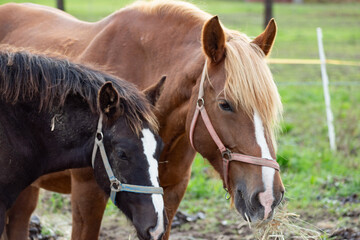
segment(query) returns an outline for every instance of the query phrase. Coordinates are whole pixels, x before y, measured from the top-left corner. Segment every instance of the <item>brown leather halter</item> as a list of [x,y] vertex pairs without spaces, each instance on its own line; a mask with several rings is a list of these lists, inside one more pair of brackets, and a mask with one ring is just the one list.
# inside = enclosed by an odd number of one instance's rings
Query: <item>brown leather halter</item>
[[195,126],[200,112],[202,118],[209,133],[216,144],[222,156],[223,162],[223,168],[225,188],[228,189],[228,179],[229,163],[232,161],[238,161],[256,165],[264,166],[268,167],[273,168],[279,171],[280,169],[279,164],[275,160],[257,157],[232,152],[227,148],[224,145],[217,134],[212,124],[205,108],[204,93],[204,89],[203,85],[206,77],[209,78],[207,72],[207,61],[205,61],[204,69],[202,73],[196,109],[191,123],[190,130],[190,140],[192,147],[196,150],[193,143],[193,137]]

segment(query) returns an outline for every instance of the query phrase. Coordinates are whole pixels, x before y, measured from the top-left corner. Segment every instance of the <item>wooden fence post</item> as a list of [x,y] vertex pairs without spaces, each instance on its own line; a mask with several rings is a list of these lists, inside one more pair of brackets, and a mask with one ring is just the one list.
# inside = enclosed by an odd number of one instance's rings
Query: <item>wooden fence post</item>
[[265,14],[264,19],[264,29],[265,29],[270,20],[273,16],[272,11],[272,4],[273,0],[264,0],[265,7],[264,16]]
[[64,4],[64,0],[57,0],[57,8],[61,10],[65,11]]

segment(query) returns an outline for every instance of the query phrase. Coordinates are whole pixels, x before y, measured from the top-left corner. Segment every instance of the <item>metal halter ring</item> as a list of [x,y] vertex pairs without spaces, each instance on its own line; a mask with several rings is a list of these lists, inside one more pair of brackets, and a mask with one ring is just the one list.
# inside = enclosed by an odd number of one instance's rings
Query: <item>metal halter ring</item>
[[202,98],[198,98],[197,102],[197,106],[200,110],[204,105],[204,99]]
[[111,180],[110,186],[112,192],[113,191],[117,192],[121,191],[122,186],[119,180],[118,179],[115,179]]
[[225,195],[225,199],[228,200],[232,197],[231,196],[227,188],[224,187],[225,192],[226,191]]
[[232,159],[231,158],[231,151],[228,149],[224,150],[226,151],[221,152],[222,158],[228,160]]
[[96,139],[99,143],[100,142],[103,140],[103,133],[101,132],[97,132],[96,135]]

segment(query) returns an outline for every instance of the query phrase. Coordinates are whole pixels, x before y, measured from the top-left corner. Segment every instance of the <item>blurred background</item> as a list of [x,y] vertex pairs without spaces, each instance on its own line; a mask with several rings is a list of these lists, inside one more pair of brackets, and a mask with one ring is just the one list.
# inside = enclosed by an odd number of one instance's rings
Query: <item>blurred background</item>
[[[284,118],[281,124],[281,132],[278,137],[278,149],[277,158],[282,170],[282,177],[286,190],[287,211],[294,212],[316,229],[321,230],[324,238],[343,239],[360,239],[360,76],[360,0],[272,0],[272,14],[278,25],[278,34],[270,59],[270,66],[284,105]],[[225,192],[217,175],[201,156],[197,156],[193,164],[192,177],[180,210],[190,216],[189,220],[199,218],[196,223],[188,222],[175,228],[171,239],[253,239],[240,217],[225,198]],[[264,29],[265,2],[261,0],[194,0],[189,1],[205,11],[218,16],[224,25],[228,28],[239,30],[251,37],[258,36]],[[68,196],[43,192],[37,212],[44,225],[43,231],[57,234],[58,239],[68,239],[70,231],[70,205]],[[134,1],[127,0],[63,0],[65,11],[82,20],[89,21],[97,21]],[[319,60],[316,30],[321,26],[326,59],[337,60],[336,64],[327,64],[327,73],[330,81],[329,90],[334,118],[336,151],[330,150],[322,81],[319,62],[308,60]],[[126,239],[118,236],[128,236],[132,239],[132,230],[123,218],[119,217],[119,211],[109,203],[103,223],[101,239]],[[39,0],[30,2],[56,7],[57,0]],[[0,0],[1,5],[8,1]],[[16,0],[10,2],[25,2]]]

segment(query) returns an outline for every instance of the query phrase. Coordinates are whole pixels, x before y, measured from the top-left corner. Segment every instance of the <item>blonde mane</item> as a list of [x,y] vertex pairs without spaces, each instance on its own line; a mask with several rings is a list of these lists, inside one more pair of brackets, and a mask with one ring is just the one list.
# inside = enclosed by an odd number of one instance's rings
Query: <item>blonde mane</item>
[[233,31],[226,30],[230,40],[226,43],[226,56],[225,60],[226,80],[224,91],[226,97],[232,99],[235,103],[237,107],[241,107],[248,115],[253,120],[254,110],[259,113],[265,128],[267,132],[270,136],[275,147],[275,134],[278,129],[280,119],[281,119],[283,109],[279,94],[263,52],[256,44],[250,43],[250,39],[246,35]]

